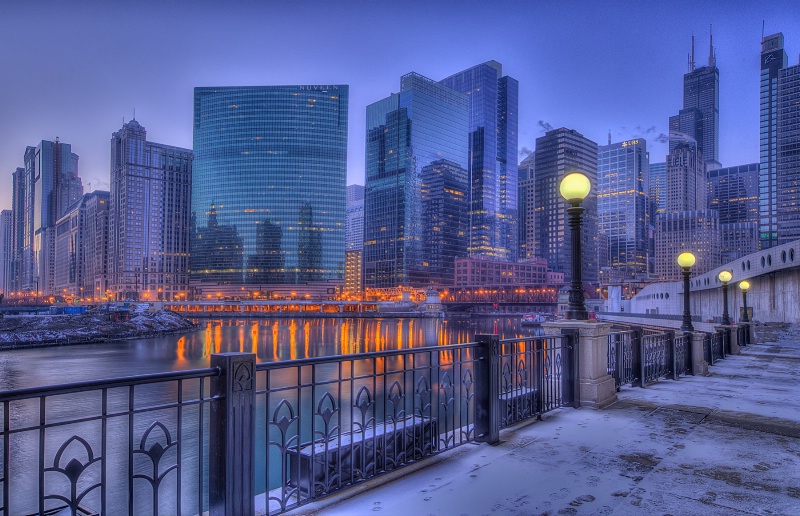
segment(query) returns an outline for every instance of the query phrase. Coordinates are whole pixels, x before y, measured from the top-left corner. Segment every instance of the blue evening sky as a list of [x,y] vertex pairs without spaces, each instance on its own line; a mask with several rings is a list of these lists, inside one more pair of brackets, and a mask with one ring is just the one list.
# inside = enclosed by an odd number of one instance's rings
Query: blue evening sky
[[422,1],[215,1],[47,2],[8,0],[0,2],[0,208],[11,207],[11,172],[23,163],[24,147],[58,137],[80,155],[79,169],[86,189],[108,189],[111,133],[134,115],[148,130],[148,140],[185,147],[192,146],[193,87],[198,86],[308,84],[350,84],[348,183],[363,183],[365,106],[399,89],[399,76],[413,70],[436,80],[484,61],[495,59],[520,83],[519,148],[532,150],[545,125],[570,127],[604,145],[611,130],[613,142],[635,137],[647,137],[652,162],[663,161],[667,147],[655,139],[667,131],[667,118],[681,108],[682,83],[693,33],[696,37],[696,63],[707,63],[709,27],[712,23],[720,77],[720,159],[724,167],[758,161],[759,58],[763,19],[767,34],[783,31],[790,64],[797,64],[800,47],[800,9],[796,0],[761,2],[723,1]]

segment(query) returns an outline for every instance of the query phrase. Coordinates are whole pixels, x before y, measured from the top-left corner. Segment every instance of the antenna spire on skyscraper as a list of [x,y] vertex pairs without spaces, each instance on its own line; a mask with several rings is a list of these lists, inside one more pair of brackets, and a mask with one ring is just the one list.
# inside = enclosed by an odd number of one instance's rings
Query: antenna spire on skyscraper
[[714,53],[713,42],[713,36],[712,27],[710,24],[710,38],[709,53],[708,64],[711,68],[712,67],[716,66],[715,51]]

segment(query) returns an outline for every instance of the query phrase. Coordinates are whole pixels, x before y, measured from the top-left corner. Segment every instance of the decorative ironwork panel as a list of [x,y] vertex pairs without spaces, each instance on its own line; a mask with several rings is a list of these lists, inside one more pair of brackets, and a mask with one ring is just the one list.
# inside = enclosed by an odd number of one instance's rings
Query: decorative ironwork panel
[[203,465],[208,454],[208,444],[204,436],[211,400],[208,394],[209,379],[220,373],[216,368],[174,373],[165,373],[0,392],[2,423],[0,437],[0,514],[67,514],[74,515],[107,514],[168,514],[201,513],[208,510],[205,489],[208,477]]
[[670,372],[668,343],[670,343],[669,334],[657,334],[655,335],[646,335],[642,337],[644,379],[644,383],[651,383],[667,376]]
[[620,390],[621,386],[632,384],[636,379],[633,350],[635,345],[638,345],[638,340],[637,332],[630,330],[610,332],[608,336],[608,351],[607,351],[608,363],[607,372],[614,378],[616,390]]
[[710,347],[711,355],[714,361],[724,359],[723,350],[723,340],[724,336],[721,331],[717,331],[717,332],[710,334]]
[[682,333],[680,334],[676,334],[674,338],[674,347],[676,367],[676,375],[679,376],[686,375],[690,369],[690,364],[689,360],[690,356],[689,343],[689,339],[688,335]]

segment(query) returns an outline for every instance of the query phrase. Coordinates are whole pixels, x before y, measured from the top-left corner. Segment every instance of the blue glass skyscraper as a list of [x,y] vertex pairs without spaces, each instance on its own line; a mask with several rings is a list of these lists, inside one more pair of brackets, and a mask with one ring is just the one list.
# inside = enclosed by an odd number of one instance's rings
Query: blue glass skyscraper
[[518,81],[508,76],[503,76],[501,63],[489,61],[453,75],[441,81],[442,84],[467,95],[469,110],[469,145],[470,157],[469,166],[471,190],[471,220],[470,255],[486,257],[502,260],[516,260],[518,251],[517,209]]
[[[426,199],[422,199],[423,172],[446,171],[449,189],[467,193],[466,173],[468,160],[468,103],[466,95],[418,74],[410,73],[401,78],[400,92],[367,106],[366,175],[364,210],[364,252],[363,256],[364,286],[370,288],[389,288],[399,286],[422,286],[438,282],[442,276],[440,270],[433,270],[445,257],[440,254],[432,255],[427,251],[440,250],[453,255],[448,261],[466,253],[466,238],[461,251],[454,250],[449,240],[428,245],[423,229],[429,221],[423,220],[424,202],[432,203],[439,202],[433,197],[446,192],[442,189],[431,189]],[[441,205],[442,225],[439,232],[445,240],[451,231],[458,232],[459,225],[447,221],[448,214],[454,213],[449,206],[455,199],[451,198]],[[468,212],[465,199],[463,213],[465,217]],[[461,181],[460,187],[449,183]]]
[[214,291],[243,289],[260,290],[272,284],[297,284],[343,278],[345,237],[345,210],[348,97],[348,85],[299,85],[295,86],[210,87],[195,88],[193,189],[192,193],[193,231],[191,265],[191,283],[203,291],[207,285]]

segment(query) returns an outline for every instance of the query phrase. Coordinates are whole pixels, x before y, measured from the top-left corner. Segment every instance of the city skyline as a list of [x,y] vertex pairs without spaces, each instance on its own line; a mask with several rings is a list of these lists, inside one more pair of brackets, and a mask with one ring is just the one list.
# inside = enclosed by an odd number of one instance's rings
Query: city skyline
[[[411,70],[433,77],[445,77],[481,62],[497,59],[520,84],[519,162],[546,125],[574,128],[595,141],[602,142],[610,129],[614,142],[636,137],[646,138],[653,162],[661,161],[667,152],[659,137],[667,132],[668,118],[680,104],[681,82],[693,33],[702,58],[712,23],[720,77],[720,160],[725,167],[754,162],[758,156],[758,74],[763,13],[757,3],[741,2],[721,13],[711,1],[642,8],[638,4],[607,6],[578,3],[558,8],[513,2],[454,10],[448,2],[426,7],[427,17],[417,15],[422,4],[387,5],[337,8],[316,2],[297,8],[250,4],[230,9],[203,3],[186,6],[112,6],[91,3],[71,8],[60,4],[7,5],[0,8],[0,67],[12,71],[1,78],[0,110],[6,122],[0,129],[0,179],[11,185],[11,173],[23,164],[24,147],[40,140],[67,140],[81,159],[81,176],[87,191],[109,188],[108,135],[135,114],[153,128],[153,139],[191,148],[193,87],[206,85],[351,84],[347,183],[364,183],[364,113],[367,105],[388,91],[396,91],[396,77]],[[765,22],[765,35],[784,32],[789,66],[797,64],[800,18],[788,2],[778,2]],[[426,35],[384,48],[365,48],[365,40],[386,38],[414,19],[414,32]],[[503,38],[484,40],[452,37],[485,25],[502,31]],[[132,34],[143,42],[120,54],[120,34]],[[0,208],[11,208],[11,188],[0,189]],[[380,60],[382,68],[375,73],[375,59],[387,52],[393,58]],[[442,27],[438,21],[446,14],[452,19]],[[22,23],[23,19],[37,19],[37,24]],[[171,24],[177,16],[188,23]],[[386,19],[397,21],[387,28]]]

